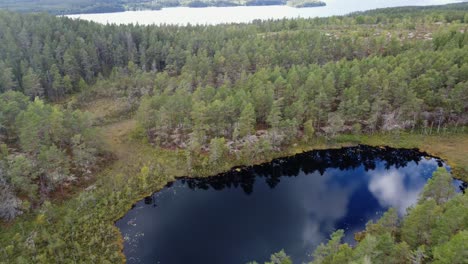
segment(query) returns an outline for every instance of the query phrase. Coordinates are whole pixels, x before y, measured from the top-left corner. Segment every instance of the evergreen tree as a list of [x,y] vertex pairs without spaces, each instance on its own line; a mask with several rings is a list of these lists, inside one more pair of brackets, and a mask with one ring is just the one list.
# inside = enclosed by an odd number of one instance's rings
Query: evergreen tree
[[210,153],[209,160],[212,165],[220,165],[220,162],[224,160],[224,159],[227,154],[228,149],[227,151],[226,143],[224,138],[215,138],[211,140],[210,145]]
[[23,77],[22,82],[24,94],[28,96],[33,99],[33,98],[38,97],[43,97],[44,95],[44,91],[41,85],[39,76],[33,72],[32,68],[29,68],[25,75]]
[[239,135],[240,137],[244,137],[250,135],[254,132],[255,120],[255,112],[252,104],[248,103],[241,112],[238,123],[239,128]]
[[449,172],[444,168],[438,168],[436,172],[434,172],[432,178],[428,180],[421,195],[421,201],[428,200],[433,200],[439,205],[444,203],[451,199],[455,195],[455,191],[452,184],[452,178]]
[[304,123],[304,134],[303,138],[305,142],[310,143],[313,139],[315,135],[315,130],[313,125],[313,121],[311,120],[309,120]]
[[468,230],[463,230],[465,231],[461,231],[450,239],[450,241],[435,248],[434,251],[434,263],[442,263],[446,264],[453,263],[463,263],[467,261],[468,255],[467,244],[468,246]]
[[16,83],[14,80],[13,71],[12,73],[12,68],[8,67],[4,62],[0,61],[0,92],[5,92],[10,90],[14,90],[16,87]]

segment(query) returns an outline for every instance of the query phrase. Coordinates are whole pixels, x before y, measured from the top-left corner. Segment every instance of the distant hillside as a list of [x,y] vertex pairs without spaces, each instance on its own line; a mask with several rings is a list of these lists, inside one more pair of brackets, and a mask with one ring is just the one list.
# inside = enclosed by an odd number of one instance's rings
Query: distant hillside
[[323,2],[318,0],[0,0],[0,9],[5,9],[17,12],[27,13],[38,12],[44,12],[57,15],[64,14],[89,13],[101,13],[120,12],[128,10],[158,10],[165,7],[172,7],[185,6],[189,7],[230,6],[254,6],[277,5],[288,5],[294,7],[309,7],[322,6],[327,5]]
[[468,1],[463,1],[465,2],[443,5],[421,6],[408,6],[387,8],[383,8],[372,10],[365,11],[361,12],[355,12],[354,14],[360,15],[375,16],[384,15],[389,16],[393,18],[398,17],[403,17],[409,14],[417,14],[418,16],[423,15],[426,13],[430,13],[436,11],[440,11],[438,12],[444,11],[446,17],[450,17],[453,13],[453,11],[457,11],[457,15],[460,16],[460,11],[464,11],[468,12]]
[[45,12],[52,14],[88,13],[93,13],[116,12],[123,11],[125,10],[122,4],[123,1],[117,0],[47,0],[0,0],[0,8],[22,13]]

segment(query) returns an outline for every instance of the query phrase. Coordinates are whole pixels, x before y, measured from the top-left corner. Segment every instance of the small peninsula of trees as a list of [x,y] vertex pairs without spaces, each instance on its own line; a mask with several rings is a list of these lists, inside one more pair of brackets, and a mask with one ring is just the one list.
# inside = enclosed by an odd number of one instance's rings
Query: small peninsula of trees
[[410,208],[404,220],[399,218],[396,210],[391,209],[387,212],[376,222],[368,222],[365,231],[357,235],[358,243],[354,248],[347,244],[342,244],[341,240],[344,234],[344,230],[339,230],[333,234],[327,244],[322,244],[314,251],[314,261],[310,264],[343,263],[461,263],[466,262],[468,235],[468,194],[455,193],[450,173],[444,168],[439,168],[425,187],[416,205]]
[[[467,250],[468,234],[468,195],[455,192],[450,173],[444,168],[439,168],[428,182],[420,196],[417,204],[409,209],[405,218],[401,219],[394,208],[389,209],[378,221],[372,221],[368,222],[364,231],[356,234],[357,245],[353,246],[342,242],[345,232],[344,230],[338,230],[331,235],[329,241],[318,246],[312,254],[314,260],[308,264],[374,263],[392,263],[396,264],[417,263],[465,263],[468,252]],[[291,258],[283,250],[272,255],[270,262],[264,264],[293,264]],[[256,261],[249,264],[256,264]]]

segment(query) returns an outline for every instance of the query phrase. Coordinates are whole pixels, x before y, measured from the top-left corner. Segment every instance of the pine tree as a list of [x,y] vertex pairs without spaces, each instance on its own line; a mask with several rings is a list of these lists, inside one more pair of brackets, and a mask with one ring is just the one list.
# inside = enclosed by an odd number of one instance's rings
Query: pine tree
[[276,100],[273,104],[273,105],[267,118],[267,121],[271,128],[275,130],[279,129],[282,121],[281,106],[282,108],[282,100],[280,99],[281,100]]
[[311,264],[333,263],[332,261],[335,254],[337,254],[340,250],[341,241],[344,236],[344,230],[337,230],[330,236],[330,240],[326,244],[322,243],[317,247],[313,254],[314,260]]
[[436,170],[433,174],[432,178],[428,180],[420,197],[421,201],[428,200],[433,200],[439,205],[443,204],[449,200],[455,195],[455,191],[452,182],[452,178],[449,172],[445,168],[441,167]]
[[468,242],[468,230],[463,230],[451,238],[449,242],[436,247],[434,250],[434,263],[441,264],[461,263],[465,263],[468,258],[468,252],[467,248]]
[[213,138],[210,142],[210,153],[209,160],[212,165],[220,165],[220,162],[224,159],[227,154],[228,150],[226,144],[226,142],[224,138]]
[[304,133],[303,138],[305,142],[310,143],[315,136],[315,130],[313,125],[313,121],[311,120],[307,120],[304,124]]
[[16,88],[16,84],[12,70],[12,68],[8,67],[4,62],[0,61],[0,92],[5,92],[9,90],[13,90]]
[[44,91],[41,85],[39,75],[35,74],[31,67],[29,68],[26,73],[23,77],[22,81],[24,94],[28,96],[32,99],[36,97],[41,97],[41,99],[44,95]]
[[239,123],[239,135],[240,137],[244,137],[252,134],[255,130],[255,112],[252,104],[248,103],[244,108],[241,113],[238,123]]

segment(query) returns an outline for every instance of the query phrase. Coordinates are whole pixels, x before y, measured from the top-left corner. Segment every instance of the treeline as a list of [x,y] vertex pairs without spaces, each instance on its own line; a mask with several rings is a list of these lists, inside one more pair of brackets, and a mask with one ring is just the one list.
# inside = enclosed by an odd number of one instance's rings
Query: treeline
[[467,4],[461,3],[456,3],[454,4],[440,5],[418,6],[396,7],[379,9],[362,12],[357,12],[353,15],[357,16],[362,15],[369,19],[373,17],[379,21],[409,18],[407,17],[409,16],[430,17],[431,15],[433,16],[435,12],[439,11],[438,15],[438,19],[442,19],[448,22],[461,21],[465,20],[466,23],[468,8]]
[[90,176],[96,162],[99,143],[89,115],[77,110],[64,109],[46,104],[40,98],[32,101],[21,93],[12,91],[8,91],[0,95],[0,218],[4,220],[12,220],[17,215],[41,205],[53,191],[62,190],[65,184]]
[[[9,219],[31,208],[36,210],[0,235],[0,263],[44,263],[57,262],[114,263],[122,260],[117,242],[118,234],[111,224],[127,210],[131,202],[165,185],[170,178],[178,173],[189,174],[198,168],[206,174],[221,171],[230,165],[249,164],[272,157],[278,148],[299,140],[309,142],[318,135],[330,137],[343,132],[372,132],[404,129],[443,130],[445,126],[460,127],[466,123],[467,103],[467,41],[465,4],[461,4],[459,10],[434,9],[429,12],[414,11],[401,16],[362,14],[355,16],[256,22],[248,25],[193,26],[108,26],[39,14],[27,16],[0,11],[0,210],[2,218]],[[88,177],[99,158],[99,142],[90,116],[74,108],[100,98],[115,99],[124,114],[136,112],[142,137],[158,146],[184,148],[188,151],[159,151],[163,155],[174,155],[169,163],[147,165],[138,175],[106,175],[97,184],[62,204],[52,204],[46,200],[74,181]],[[45,102],[61,103],[67,99],[67,106],[51,105]]]
[[[138,117],[150,140],[154,140],[160,145],[168,147],[176,145],[182,147],[190,142],[204,145],[214,138],[223,138],[234,141],[234,145],[240,142],[249,141],[249,137],[263,131],[262,136],[275,148],[289,143],[294,139],[303,137],[306,141],[316,134],[332,137],[341,133],[372,133],[382,131],[435,127],[438,131],[447,124],[454,126],[466,124],[468,82],[468,49],[457,48],[440,51],[422,51],[410,50],[397,56],[373,57],[360,60],[332,62],[324,65],[294,66],[288,69],[274,68],[259,69],[253,74],[240,74],[233,83],[227,76],[223,84],[217,87],[209,84],[205,86],[201,85],[192,91],[191,79],[184,79],[184,74],[189,70],[194,73],[187,76],[197,76],[196,71],[189,68],[189,64],[184,65],[184,72],[180,78],[170,78],[168,74],[159,74],[153,84],[155,88],[146,92],[153,95],[144,97],[139,108]],[[202,84],[211,81],[202,79]]]
[[[450,173],[444,168],[439,168],[428,182],[419,197],[418,203],[409,209],[407,214],[404,218],[400,218],[396,210],[392,208],[388,211],[376,222],[370,221],[366,226],[366,230],[354,236],[358,243],[354,246],[342,242],[344,235],[344,230],[339,230],[332,234],[328,242],[317,247],[313,254],[314,260],[309,264],[361,263],[391,263],[395,264],[418,263],[465,263],[467,258],[468,226],[468,194],[455,193]],[[292,264],[287,252],[282,251],[272,255],[270,263]]]
[[295,7],[311,7],[324,6],[327,4],[323,2],[318,0],[287,1],[289,0],[169,0],[147,1],[134,1],[130,0],[125,2],[125,7],[130,10],[144,10],[146,9],[155,10],[167,7],[177,7],[182,6],[198,8],[209,7],[220,7],[243,6],[257,6],[280,5],[289,5]]
[[[416,23],[432,26],[435,21],[446,21],[437,11],[422,17],[388,20],[384,22],[365,17],[364,21],[384,27],[351,26],[358,23],[361,16],[324,19],[308,19],[259,22],[249,25],[228,25],[207,27],[199,26],[180,27],[176,26],[105,26],[93,23],[43,15],[22,15],[5,12],[0,12],[0,64],[0,91],[13,90],[21,91],[31,97],[40,96],[52,101],[61,100],[67,95],[81,91],[85,84],[91,85],[101,76],[106,79],[115,67],[125,68],[131,62],[144,71],[165,71],[172,76],[182,74],[183,68],[201,68],[192,86],[197,86],[197,78],[205,78],[209,74],[215,86],[223,82],[226,74],[233,83],[244,72],[249,74],[266,67],[273,68],[277,66],[287,69],[294,65],[325,64],[330,61],[361,59],[370,56],[391,56],[410,49],[430,49],[431,43],[400,35],[405,27],[410,27]],[[464,45],[465,34],[455,31],[447,35],[452,41],[456,39]],[[384,23],[401,23],[401,30],[385,29]]]
[[17,12],[26,13],[35,13],[42,12],[55,15],[74,14],[100,13],[123,12],[129,10],[160,10],[161,8],[187,6],[188,7],[205,7],[214,6],[218,7],[235,6],[253,6],[276,5],[290,5],[296,7],[309,7],[322,6],[327,5],[323,2],[318,0],[303,0],[299,1],[275,0],[184,0],[94,0],[43,0],[39,1],[35,0],[2,0],[0,3],[0,9],[4,9]]
[[34,0],[2,0],[0,3],[0,9],[4,9],[12,11],[25,13],[42,12],[57,15],[80,13],[100,13],[121,12],[126,11],[121,0],[101,0],[97,1],[91,0],[40,0],[42,1]]
[[[298,140],[309,142],[316,134],[331,138],[340,133],[368,133],[406,129],[442,130],[447,126],[461,127],[467,123],[468,40],[465,17],[449,27],[445,22],[463,14],[467,4],[461,4],[460,11],[450,10],[450,18],[443,7],[426,12],[412,12],[408,16],[380,19],[373,15],[257,22],[249,25],[189,26],[128,26],[103,25],[40,14],[28,15],[0,12],[0,86],[0,93],[19,98],[18,91],[31,100],[35,98],[58,102],[78,92],[78,104],[102,97],[119,98],[126,112],[134,112],[137,108],[141,135],[157,146],[190,149],[187,159],[190,169],[205,164],[198,154],[211,150],[211,161],[221,160],[225,153],[235,154],[247,160],[257,151],[267,153]],[[45,143],[14,145],[22,142],[19,117],[15,115],[1,124],[5,142],[11,148],[29,155],[28,159],[37,160],[43,146],[53,145],[73,159],[71,138],[91,126],[67,133],[64,141],[43,131],[41,122],[25,122],[31,129],[47,139]],[[41,196],[46,196],[49,187],[30,175],[26,177],[39,187]],[[2,108],[9,113],[10,100],[4,100]],[[64,130],[72,128],[74,123],[61,124]],[[47,113],[61,111],[47,105]],[[12,186],[13,179],[10,175],[5,182]],[[40,99],[31,104],[38,107]],[[48,132],[56,133],[56,126]],[[28,110],[29,104],[19,110]],[[43,122],[52,122],[45,116]],[[18,193],[25,191],[18,187]]]

